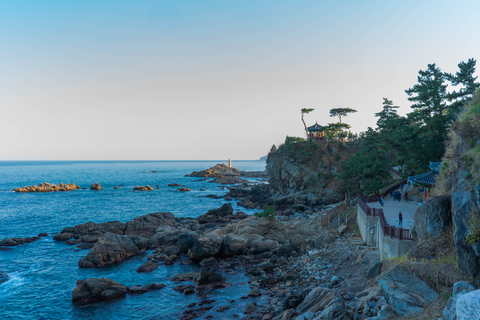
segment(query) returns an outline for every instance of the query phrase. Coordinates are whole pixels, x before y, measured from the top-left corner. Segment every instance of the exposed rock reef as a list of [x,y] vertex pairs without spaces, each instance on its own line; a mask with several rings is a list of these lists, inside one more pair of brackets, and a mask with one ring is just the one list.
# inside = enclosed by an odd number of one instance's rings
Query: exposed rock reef
[[90,190],[98,190],[96,191],[100,190],[104,190],[103,189],[99,183],[94,183],[90,188]]
[[106,301],[125,297],[127,293],[134,294],[142,293],[163,288],[165,285],[157,283],[150,284],[145,286],[137,285],[131,287],[127,287],[124,285],[109,278],[90,278],[83,280],[78,280],[76,283],[76,287],[72,293],[72,302],[79,304],[86,304],[99,301]]
[[43,237],[47,236],[47,234],[45,233],[41,233],[37,236],[35,237],[15,238],[17,237],[4,239],[0,241],[0,247],[6,247],[17,246],[22,244],[31,243],[41,239]]
[[127,291],[127,287],[119,283],[108,278],[89,278],[85,280],[78,280],[76,284],[76,288],[72,291],[72,301],[77,303],[84,304],[93,302],[98,301],[103,301],[115,299],[125,297]]
[[150,191],[154,190],[154,188],[148,185],[146,186],[135,186],[133,189],[133,190],[138,191]]
[[224,164],[218,164],[208,169],[196,172],[195,171],[190,174],[185,175],[189,177],[193,177],[216,178],[208,182],[214,183],[225,184],[235,184],[248,183],[248,180],[241,178],[243,177],[256,178],[260,177],[267,178],[266,172],[262,171],[245,171],[238,169],[234,167],[230,167]]
[[118,263],[138,253],[147,247],[147,239],[140,236],[132,236],[132,237],[114,234],[107,231],[103,236],[99,238],[86,257],[85,257],[79,261],[79,266],[83,268],[99,267]]
[[30,192],[49,192],[66,191],[70,191],[80,189],[80,186],[76,185],[73,183],[67,184],[61,183],[58,185],[52,184],[45,182],[37,186],[37,185],[22,187],[13,189],[13,191],[21,193]]

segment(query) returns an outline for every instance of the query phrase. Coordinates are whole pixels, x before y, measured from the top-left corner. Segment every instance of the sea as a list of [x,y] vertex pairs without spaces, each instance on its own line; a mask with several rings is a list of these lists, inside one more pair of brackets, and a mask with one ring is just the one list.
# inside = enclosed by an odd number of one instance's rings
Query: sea
[[[0,284],[0,319],[36,319],[179,319],[188,304],[200,302],[202,298],[195,294],[187,296],[172,289],[178,284],[169,281],[172,275],[200,270],[199,266],[176,263],[172,266],[161,266],[152,272],[140,273],[135,271],[146,261],[146,255],[135,256],[117,265],[100,268],[80,269],[77,262],[89,252],[52,239],[53,235],[65,228],[91,221],[97,223],[115,221],[125,222],[142,215],[155,212],[171,212],[177,217],[196,217],[224,204],[226,200],[207,198],[207,194],[223,195],[228,191],[224,186],[184,175],[206,169],[224,161],[0,161],[0,240],[13,237],[31,237],[45,232],[49,235],[35,242],[0,251],[0,273],[7,274],[8,280]],[[72,304],[71,298],[77,279],[108,277],[127,286],[155,283],[164,283],[165,288],[112,301],[79,306]],[[234,274],[222,273],[233,286],[207,293],[209,299],[215,300],[214,308],[203,314],[200,319],[212,314],[213,319],[232,319],[243,316],[243,309],[250,300],[240,299],[249,292],[248,278],[241,273]],[[74,183],[87,189],[64,192],[34,193],[14,193],[13,188],[44,183]],[[265,169],[265,161],[235,161],[231,164],[239,169],[256,171]],[[191,192],[179,192],[176,187],[167,187],[174,182],[190,188]],[[254,214],[256,210],[248,210],[231,201],[234,210]],[[134,186],[152,185],[153,191],[133,191]],[[105,190],[93,191],[88,188],[97,181]],[[227,305],[231,308],[223,312],[217,312],[218,306]]]

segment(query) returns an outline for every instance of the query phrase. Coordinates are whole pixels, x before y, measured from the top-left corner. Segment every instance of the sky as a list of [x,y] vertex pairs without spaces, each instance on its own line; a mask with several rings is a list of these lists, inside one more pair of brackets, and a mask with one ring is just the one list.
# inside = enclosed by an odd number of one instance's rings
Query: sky
[[305,119],[308,125],[337,122],[329,116],[329,109],[348,107],[359,111],[342,119],[357,133],[376,126],[375,113],[381,110],[384,96],[400,106],[399,113],[404,115],[412,110],[405,91],[417,82],[418,71],[426,69],[428,64],[435,63],[445,72],[455,72],[459,62],[480,58],[480,1],[340,0],[275,0],[181,1],[159,0],[0,0],[0,160],[218,160],[222,159],[243,160],[257,159],[267,154],[273,144],[279,145],[289,136],[305,137],[300,110],[304,108],[315,108]]

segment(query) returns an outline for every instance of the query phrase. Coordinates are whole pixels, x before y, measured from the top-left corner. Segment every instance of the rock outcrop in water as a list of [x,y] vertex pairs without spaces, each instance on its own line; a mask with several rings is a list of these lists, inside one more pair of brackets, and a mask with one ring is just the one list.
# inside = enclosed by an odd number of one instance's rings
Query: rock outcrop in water
[[126,296],[127,291],[127,287],[120,283],[112,280],[109,278],[89,278],[85,280],[78,280],[76,284],[76,288],[72,291],[72,301],[79,304],[85,304],[98,301],[104,301],[121,298]]
[[70,191],[80,189],[80,186],[73,184],[75,183],[66,184],[62,183],[58,185],[52,184],[45,182],[36,186],[38,185],[29,186],[18,188],[12,189],[16,192],[22,193],[33,192],[49,192],[66,191]]
[[90,190],[97,190],[95,191],[103,190],[103,189],[99,183],[94,183],[90,188]]
[[0,247],[6,247],[17,246],[22,244],[31,243],[41,239],[41,237],[44,237],[48,235],[46,233],[42,233],[35,237],[15,238],[17,237],[4,239],[0,241]]
[[100,267],[121,262],[147,248],[148,240],[139,236],[127,236],[119,235],[107,232],[103,236],[99,238],[86,257],[85,257],[79,261],[79,266],[82,268],[87,268]]
[[224,164],[218,164],[208,169],[197,172],[193,172],[185,176],[192,177],[216,178],[208,182],[214,183],[225,184],[237,184],[246,183],[249,181],[241,177],[248,177],[252,178],[259,177],[266,178],[266,171],[245,171],[232,167],[230,167]]
[[136,285],[129,287],[126,286],[109,278],[89,278],[84,280],[78,280],[76,283],[76,287],[72,293],[72,301],[76,304],[86,304],[101,301],[105,301],[122,298],[126,296],[126,293],[135,294],[144,293],[153,290],[163,289],[166,285],[159,283],[154,283],[146,285]]
[[146,186],[135,186],[133,189],[133,190],[138,191],[150,191],[154,190],[154,188],[148,185]]

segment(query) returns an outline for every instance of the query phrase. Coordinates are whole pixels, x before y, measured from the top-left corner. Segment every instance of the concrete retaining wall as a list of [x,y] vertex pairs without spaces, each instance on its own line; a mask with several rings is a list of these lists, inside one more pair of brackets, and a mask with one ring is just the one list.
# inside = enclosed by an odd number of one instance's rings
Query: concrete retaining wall
[[357,223],[363,240],[369,245],[374,245],[378,246],[381,260],[398,256],[402,256],[408,253],[415,245],[414,241],[408,240],[400,240],[396,238],[392,238],[388,236],[384,236],[381,227],[379,217],[375,217],[367,216],[357,204]]

